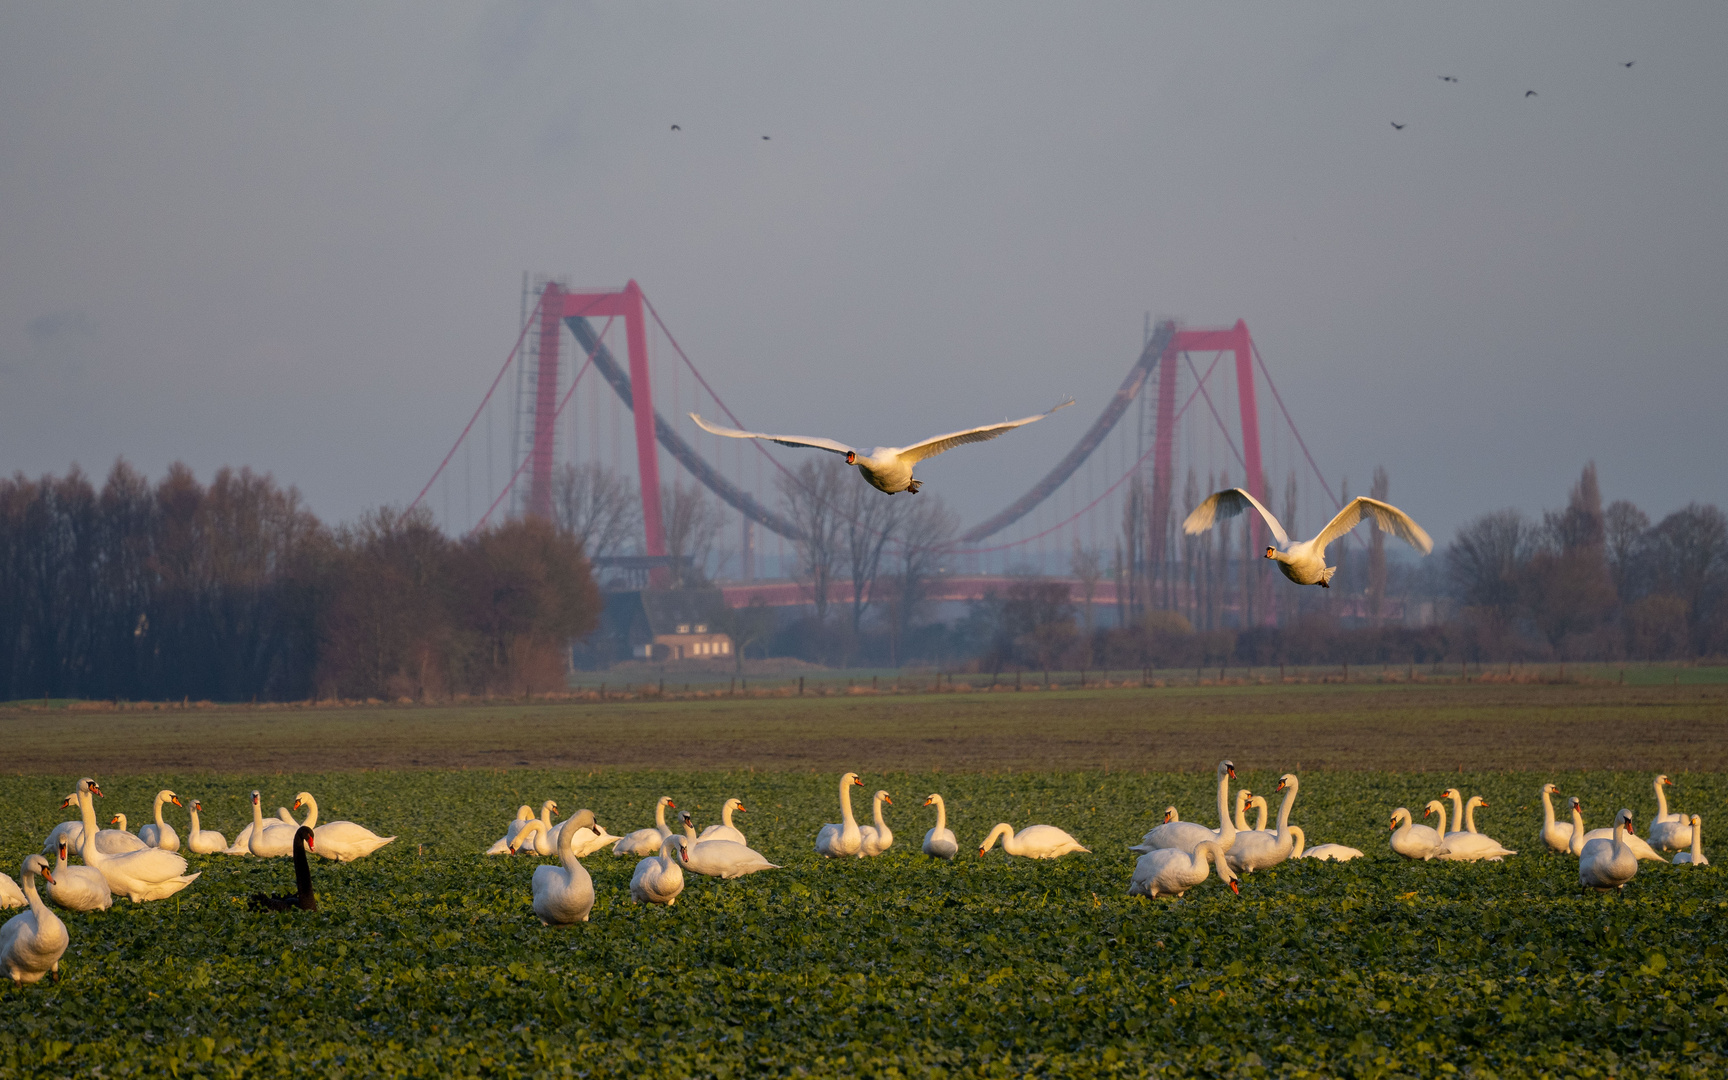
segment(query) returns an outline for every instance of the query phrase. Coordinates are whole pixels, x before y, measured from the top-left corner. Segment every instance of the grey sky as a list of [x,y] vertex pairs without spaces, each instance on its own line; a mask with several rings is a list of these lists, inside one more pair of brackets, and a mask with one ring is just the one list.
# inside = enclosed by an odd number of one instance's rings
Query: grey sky
[[1728,6],[1634,5],[858,5],[46,5],[5,2],[0,18],[0,472],[105,471],[118,454],[157,476],[168,463],[251,465],[299,486],[328,521],[414,497],[514,339],[520,274],[548,270],[596,286],[636,278],[745,423],[863,442],[901,441],[1079,398],[1078,407],[995,443],[946,455],[920,471],[972,523],[1013,499],[1080,435],[1134,359],[1147,309],[1203,326],[1246,318],[1323,468],[1363,489],[1376,462],[1389,468],[1396,500],[1444,540],[1463,519],[1500,506],[1558,506],[1585,459],[1596,459],[1608,497],[1631,497],[1656,517],[1694,499],[1728,504],[1722,413],[1728,404],[1728,64]]

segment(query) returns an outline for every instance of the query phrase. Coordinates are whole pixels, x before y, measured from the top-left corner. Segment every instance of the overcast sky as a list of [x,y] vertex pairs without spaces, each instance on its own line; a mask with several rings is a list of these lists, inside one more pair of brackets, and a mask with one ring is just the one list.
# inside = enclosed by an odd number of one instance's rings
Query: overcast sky
[[99,476],[122,454],[154,477],[177,458],[200,472],[245,463],[298,486],[327,521],[414,497],[515,339],[522,272],[554,272],[586,286],[637,280],[746,424],[868,443],[901,441],[1079,398],[1077,408],[983,448],[960,449],[920,470],[973,523],[1015,497],[1079,437],[1137,355],[1146,310],[1205,326],[1246,319],[1324,470],[1361,490],[1376,463],[1390,470],[1394,498],[1444,542],[1467,517],[1502,506],[1557,507],[1586,459],[1596,460],[1608,498],[1632,498],[1656,518],[1694,499],[1728,506],[1728,63],[1728,4],[1198,5],[794,4],[42,4],[6,1],[0,16],[0,472],[63,472],[73,461]]

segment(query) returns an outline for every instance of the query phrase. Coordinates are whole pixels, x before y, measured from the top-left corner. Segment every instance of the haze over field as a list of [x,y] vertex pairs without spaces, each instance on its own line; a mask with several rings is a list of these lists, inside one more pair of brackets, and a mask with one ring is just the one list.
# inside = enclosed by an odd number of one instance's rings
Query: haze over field
[[980,450],[931,461],[927,481],[971,523],[1001,507],[1072,444],[1134,359],[1146,310],[1202,325],[1246,318],[1321,464],[1362,488],[1384,463],[1397,498],[1443,542],[1468,517],[1499,506],[1556,506],[1586,458],[1598,461],[1605,499],[1632,498],[1656,519],[1691,500],[1728,504],[1721,414],[1728,399],[1728,206],[1720,196],[1728,165],[1728,12],[1719,5],[1271,9],[1005,6],[410,6],[6,5],[0,19],[0,472],[61,472],[74,460],[99,475],[121,454],[155,477],[177,458],[200,471],[246,463],[299,486],[326,521],[414,498],[515,337],[521,272],[554,271],[581,285],[638,280],[746,424],[865,440],[918,436],[1079,398],[1079,408]]

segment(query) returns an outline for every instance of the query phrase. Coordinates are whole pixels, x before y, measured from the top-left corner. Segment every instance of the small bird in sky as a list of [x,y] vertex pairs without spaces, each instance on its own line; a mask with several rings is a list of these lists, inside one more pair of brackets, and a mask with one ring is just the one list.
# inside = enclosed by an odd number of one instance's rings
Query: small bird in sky
[[1631,68],[1635,61],[1630,61],[1626,62],[1623,62],[1622,66],[1626,68]]
[[1448,75],[1441,75],[1439,77],[1442,82],[1454,83],[1458,82],[1457,77]]
[[769,141],[771,136],[766,135],[763,135],[762,138],[763,141]]
[[681,127],[677,124],[673,124],[670,131],[677,132],[681,131]]
[[1527,98],[1538,96],[1536,91],[1532,90],[1527,90],[1524,96]]
[[1403,130],[1406,126],[1406,124],[1401,124],[1397,122],[1391,122],[1392,127],[1397,130]]

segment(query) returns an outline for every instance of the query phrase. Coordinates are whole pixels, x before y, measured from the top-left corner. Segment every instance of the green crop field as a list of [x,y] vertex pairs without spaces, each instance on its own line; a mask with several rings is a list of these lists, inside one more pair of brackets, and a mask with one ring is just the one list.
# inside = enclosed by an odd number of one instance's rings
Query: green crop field
[[[933,1075],[1718,1076],[1728,1069],[1728,892],[1721,869],[1645,864],[1621,895],[1583,894],[1573,859],[1540,849],[1538,787],[1547,780],[1583,797],[1593,827],[1628,805],[1641,831],[1654,810],[1650,773],[1675,774],[1674,808],[1704,815],[1707,851],[1728,792],[1722,687],[1327,688],[1315,687],[906,698],[665,702],[432,709],[4,713],[0,727],[10,751],[0,783],[0,857],[12,868],[64,814],[58,801],[86,771],[104,782],[99,809],[143,819],[159,786],[205,802],[205,826],[234,835],[256,786],[271,809],[304,787],[318,796],[324,819],[350,818],[400,840],[350,866],[313,860],[320,910],[268,916],[245,908],[246,894],[292,887],[288,861],[193,855],[204,877],[170,900],[64,917],[72,937],[60,984],[0,989],[0,1075],[549,1076]],[[673,909],[630,904],[631,858],[588,857],[598,897],[590,923],[547,929],[528,911],[533,857],[482,857],[520,802],[591,808],[615,834],[649,824],[661,793],[709,824],[728,795],[745,799],[750,842],[785,868],[726,883],[694,876]],[[1293,819],[1314,842],[1352,843],[1369,856],[1349,864],[1290,863],[1245,877],[1239,898],[1212,879],[1178,901],[1126,897],[1134,842],[1169,802],[1194,821],[1213,815],[1212,764],[1229,754],[1241,765],[1241,783],[1272,796],[1277,773],[1303,765]],[[1451,784],[1490,799],[1477,824],[1521,853],[1502,864],[1408,863],[1386,848],[1389,810],[1417,807]],[[879,859],[824,861],[811,848],[817,827],[836,818],[835,771],[862,771],[857,810],[877,786],[894,793],[895,848]],[[1060,825],[1094,850],[1049,863],[967,852],[996,821]],[[929,791],[943,792],[964,853],[951,865],[919,855]]]

